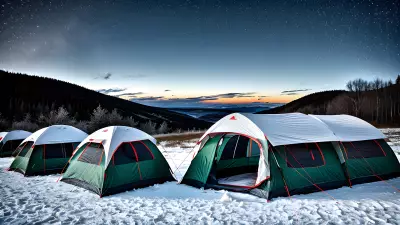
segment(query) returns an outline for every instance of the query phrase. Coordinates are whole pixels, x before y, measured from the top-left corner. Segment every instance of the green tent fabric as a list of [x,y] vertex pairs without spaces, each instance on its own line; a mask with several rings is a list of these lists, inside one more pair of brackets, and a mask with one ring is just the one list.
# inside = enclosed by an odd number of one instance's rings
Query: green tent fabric
[[139,188],[174,180],[168,163],[155,144],[155,139],[141,131],[134,128],[119,126],[114,126],[101,129],[92,134],[80,144],[70,161],[70,165],[63,175],[61,181],[87,189],[101,196],[106,196],[132,189]]
[[54,125],[43,129],[42,129],[34,133],[25,139],[16,150],[16,155],[14,160],[8,170],[19,172],[27,176],[51,174],[58,173],[62,171],[65,166],[66,168],[69,158],[71,157],[74,150],[78,145],[87,135],[86,133],[74,127],[62,125]]
[[379,181],[384,179],[388,179],[400,176],[400,164],[394,152],[384,139],[377,140],[371,140],[352,142],[341,142],[341,148],[346,159],[346,167],[352,184],[356,184],[374,181]]
[[277,197],[321,191],[357,184],[391,178],[400,176],[400,165],[392,149],[383,139],[378,139],[383,135],[374,128],[368,127],[372,132],[365,131],[355,134],[350,138],[357,139],[376,137],[376,140],[363,140],[358,142],[341,142],[342,135],[336,136],[324,122],[312,116],[301,114],[265,115],[254,115],[235,113],[223,118],[215,124],[200,138],[195,155],[181,183],[197,187],[220,189],[245,192],[269,199]]

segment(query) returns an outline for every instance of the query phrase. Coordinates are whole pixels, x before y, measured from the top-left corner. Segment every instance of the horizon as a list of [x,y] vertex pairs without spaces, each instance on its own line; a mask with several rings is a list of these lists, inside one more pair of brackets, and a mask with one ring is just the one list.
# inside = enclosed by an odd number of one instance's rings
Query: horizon
[[340,0],[333,2],[301,1],[296,0],[279,2],[239,1],[234,4],[222,1],[209,2],[191,1],[136,2],[120,1],[74,1],[6,2],[1,5],[0,17],[3,21],[0,25],[0,68],[5,70],[53,78],[76,84],[103,93],[146,105],[174,107],[211,107],[219,105],[264,105],[276,103],[287,103],[308,94],[327,90],[344,89],[347,81],[357,78],[371,80],[378,77],[385,80],[394,79],[400,72],[400,26],[399,9],[395,3],[375,1],[352,1]]

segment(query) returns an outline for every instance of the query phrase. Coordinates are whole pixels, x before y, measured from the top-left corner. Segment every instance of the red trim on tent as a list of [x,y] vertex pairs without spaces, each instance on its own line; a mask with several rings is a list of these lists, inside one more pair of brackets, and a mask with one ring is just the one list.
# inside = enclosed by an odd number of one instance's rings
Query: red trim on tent
[[[260,153],[262,154],[262,150],[263,150],[261,143],[255,138],[251,136],[244,134],[236,132],[213,132],[215,133],[210,133],[207,135],[218,134],[233,134],[243,136],[248,138],[254,141],[258,144],[260,149]],[[203,140],[198,141],[200,142]],[[201,150],[200,148],[199,151]]]
[[133,150],[136,157],[137,164],[138,168],[138,171],[140,176],[140,180],[142,180],[142,174],[141,176],[140,166],[138,162],[139,160],[136,150],[130,141],[129,143],[132,149]]
[[305,142],[306,147],[309,152],[311,156],[312,160],[315,160],[314,154],[313,154],[311,149],[308,148],[308,144],[306,143]]
[[357,151],[359,151],[361,155],[364,160],[367,163],[368,167],[372,170],[369,172],[372,172],[374,176],[375,176],[382,181],[393,187],[397,192],[400,192],[400,189],[399,189],[393,185],[386,181],[376,174],[372,167],[371,166],[368,162],[363,156],[361,152],[362,151],[360,151],[356,148],[354,146],[351,142],[350,142],[353,146]]
[[[288,186],[286,181],[283,175],[283,172],[281,171],[282,180],[284,183],[284,187],[287,193],[289,198],[292,200]],[[273,152],[273,147],[271,143],[268,143],[268,148],[271,153],[275,156],[275,154]],[[278,164],[278,161],[277,164],[278,168],[280,168]],[[265,136],[265,137],[268,141],[267,136]],[[276,157],[275,160],[277,161]]]
[[379,143],[379,142],[376,141],[378,140],[374,140],[374,142],[378,145],[382,152],[383,152],[384,156],[386,156],[386,153],[383,149]]
[[81,154],[78,158],[78,161],[80,159],[83,154],[87,149],[92,142],[88,142],[87,146],[85,148]]
[[237,120],[235,116],[233,116],[228,120]]
[[322,157],[324,164],[325,166],[326,163],[323,153],[321,149],[318,144],[318,143],[315,142],[316,145]]
[[0,142],[3,138],[4,137],[0,137]]
[[154,159],[155,158],[153,154],[146,144],[145,144],[141,141],[137,141],[135,142],[139,142],[143,144],[150,153],[152,156],[153,161]]
[[[103,156],[104,152],[104,150],[103,150],[100,158],[98,164],[100,166]],[[100,146],[101,145],[99,145],[98,150]]]
[[[336,200],[335,198],[326,192],[320,187],[315,183],[312,181],[311,181],[305,177],[299,172],[298,171],[295,167],[293,167],[291,163],[285,158],[286,162],[293,168],[290,169],[294,169],[298,174],[304,178],[314,186],[324,193],[329,196],[334,200]],[[289,152],[293,157],[299,164],[308,177],[312,180],[312,178],[304,168],[298,161],[296,157],[292,154],[290,150],[289,151]],[[279,151],[278,152],[277,150],[278,154],[280,154]]]

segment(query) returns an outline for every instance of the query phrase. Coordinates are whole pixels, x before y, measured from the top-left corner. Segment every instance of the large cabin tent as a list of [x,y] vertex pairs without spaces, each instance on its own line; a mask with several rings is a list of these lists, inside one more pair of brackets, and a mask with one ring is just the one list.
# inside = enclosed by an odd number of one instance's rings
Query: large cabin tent
[[347,115],[311,115],[326,124],[334,133],[338,138],[343,155],[345,159],[345,164],[351,184],[355,184],[388,179],[400,176],[400,165],[394,152],[385,140],[386,138],[383,133],[367,122],[356,117]]
[[61,172],[71,156],[74,150],[82,140],[84,140],[88,135],[84,132],[74,127],[65,125],[53,125],[37,131],[25,139],[20,145],[17,150],[17,154],[9,169],[13,171],[20,172],[26,176],[49,174]]
[[12,154],[22,141],[32,134],[33,133],[21,130],[12,130],[14,131],[6,132],[1,132],[0,135],[0,157],[7,157],[12,156]]
[[189,167],[181,182],[182,183],[198,187],[224,189],[247,192],[269,199],[274,197],[311,192],[351,185],[349,176],[346,167],[346,159],[342,152],[340,140],[327,125],[315,117],[299,113],[279,114],[258,114],[234,113],[223,118],[212,126],[200,139],[197,146],[197,150]]
[[85,188],[101,196],[105,196],[124,191],[147,186],[168,181],[174,181],[170,168],[168,163],[156,145],[156,140],[146,133],[134,128],[122,126],[111,126],[99,130],[88,136],[78,147],[70,161],[70,165],[62,177],[61,181]]

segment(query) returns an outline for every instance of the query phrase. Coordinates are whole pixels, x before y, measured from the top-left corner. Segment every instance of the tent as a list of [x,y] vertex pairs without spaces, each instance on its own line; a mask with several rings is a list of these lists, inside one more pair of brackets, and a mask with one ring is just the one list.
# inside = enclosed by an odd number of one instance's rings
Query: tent
[[119,192],[174,180],[168,163],[156,145],[156,140],[149,135],[137,129],[123,126],[111,126],[99,130],[90,135],[83,141],[78,146],[70,161],[70,165],[62,177],[61,181],[85,188],[101,196],[110,195]]
[[0,157],[7,157],[12,156],[12,154],[22,141],[30,135],[33,133],[21,130],[13,130],[15,131],[5,132],[1,132],[0,135]]
[[349,175],[346,168],[346,159],[341,148],[340,140],[328,125],[315,117],[299,113],[277,114],[258,114],[234,113],[223,118],[212,126],[200,139],[196,147],[197,148],[192,161],[181,183],[197,187],[223,189],[246,192],[269,199],[280,196],[288,196],[294,194],[307,193],[351,185]]
[[21,143],[17,150],[17,156],[10,166],[9,170],[20,172],[26,176],[46,174],[57,173],[61,171],[71,157],[74,150],[82,140],[88,136],[86,133],[74,127],[65,125],[54,125],[39,130],[28,137]]
[[380,131],[370,124],[356,117],[345,115],[311,115],[326,124],[335,134],[339,139],[342,152],[345,158],[347,172],[352,184],[355,184],[388,179],[400,176],[400,165],[394,152],[385,140],[387,138]]

